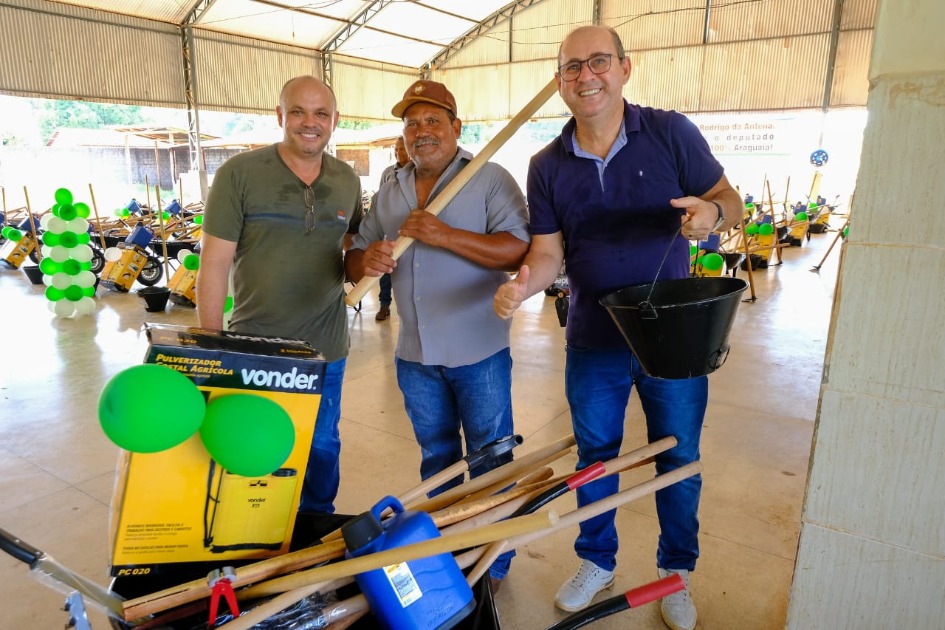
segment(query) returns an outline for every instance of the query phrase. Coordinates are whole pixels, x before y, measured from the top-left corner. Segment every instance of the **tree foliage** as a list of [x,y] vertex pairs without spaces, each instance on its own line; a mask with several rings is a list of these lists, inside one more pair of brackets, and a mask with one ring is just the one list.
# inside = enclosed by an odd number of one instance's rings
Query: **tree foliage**
[[115,125],[138,125],[149,122],[144,115],[140,106],[74,101],[35,99],[33,103],[44,142],[48,140],[59,127],[86,128],[100,128]]

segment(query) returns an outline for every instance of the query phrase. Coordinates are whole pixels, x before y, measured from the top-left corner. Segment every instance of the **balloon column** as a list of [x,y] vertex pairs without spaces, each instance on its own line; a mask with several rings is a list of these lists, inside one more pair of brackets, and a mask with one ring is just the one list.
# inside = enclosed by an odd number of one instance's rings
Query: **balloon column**
[[[99,421],[106,436],[120,448],[137,453],[154,453],[175,447],[198,433],[209,455],[224,468],[235,474],[253,477],[265,476],[280,468],[290,455],[295,445],[295,429],[289,414],[275,401],[260,395],[240,393],[216,396],[206,403],[203,392],[186,376],[166,366],[155,364],[143,364],[118,372],[103,388],[99,401]],[[157,404],[143,392],[159,391],[163,400],[174,401],[168,405]]]
[[39,223],[43,229],[40,269],[43,273],[43,282],[47,286],[45,294],[48,300],[48,308],[56,315],[62,317],[91,314],[95,309],[94,295],[96,278],[91,269],[92,250],[89,245],[89,206],[81,202],[75,203],[72,193],[63,187],[54,193],[56,203],[48,214],[43,215]]

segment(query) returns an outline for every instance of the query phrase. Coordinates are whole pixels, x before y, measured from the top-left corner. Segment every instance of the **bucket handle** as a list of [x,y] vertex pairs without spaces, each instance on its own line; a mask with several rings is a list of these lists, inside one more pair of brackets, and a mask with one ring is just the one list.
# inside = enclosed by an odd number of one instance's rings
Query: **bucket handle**
[[669,245],[665,251],[646,299],[638,304],[641,319],[646,319],[650,320],[658,318],[658,314],[650,299],[660,273],[676,239],[680,234],[683,226],[682,222],[679,227],[670,239]]

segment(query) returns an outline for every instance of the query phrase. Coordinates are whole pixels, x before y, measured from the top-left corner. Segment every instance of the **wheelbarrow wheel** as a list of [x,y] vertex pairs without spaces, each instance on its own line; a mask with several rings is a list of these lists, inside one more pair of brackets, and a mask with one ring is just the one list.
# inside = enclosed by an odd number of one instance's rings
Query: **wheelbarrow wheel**
[[154,286],[163,277],[163,269],[161,263],[155,258],[149,256],[147,261],[143,267],[137,279],[139,283],[145,286]]
[[100,249],[96,247],[92,247],[92,256],[90,260],[90,271],[97,276],[101,273],[105,265],[105,261],[104,256]]

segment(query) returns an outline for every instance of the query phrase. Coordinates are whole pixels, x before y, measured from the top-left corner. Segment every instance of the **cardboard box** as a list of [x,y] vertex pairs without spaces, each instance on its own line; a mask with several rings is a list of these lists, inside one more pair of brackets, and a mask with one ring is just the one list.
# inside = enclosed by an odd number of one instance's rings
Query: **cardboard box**
[[[176,571],[179,563],[213,562],[215,567],[268,557],[287,552],[290,545],[318,409],[325,366],[324,357],[305,342],[177,326],[145,324],[149,345],[144,362],[169,366],[191,378],[208,399],[237,392],[263,396],[277,402],[291,417],[295,430],[294,449],[280,469],[262,478],[243,477],[224,470],[209,456],[198,433],[176,447],[156,453],[121,453],[111,508],[111,572],[113,576],[154,576],[164,571]],[[142,404],[162,405],[173,415],[175,402],[141,384]]]

